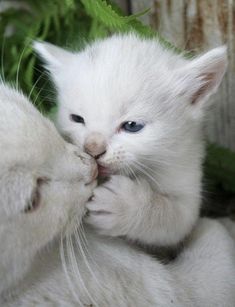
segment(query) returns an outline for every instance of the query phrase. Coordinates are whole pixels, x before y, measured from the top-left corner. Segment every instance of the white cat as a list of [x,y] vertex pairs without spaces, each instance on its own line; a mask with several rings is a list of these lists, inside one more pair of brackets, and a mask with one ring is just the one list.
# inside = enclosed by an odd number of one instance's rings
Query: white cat
[[23,95],[8,87],[0,84],[0,150],[1,154],[0,165],[0,294],[21,280],[28,271],[36,253],[56,236],[65,227],[72,215],[84,212],[84,204],[92,194],[94,186],[93,180],[96,174],[96,164],[91,157],[81,152],[74,146],[65,142],[58,133],[52,123],[41,115],[27,100]]
[[104,307],[117,306],[162,306],[167,307],[171,306],[186,307],[192,306],[211,307],[233,307],[235,300],[235,273],[233,240],[219,223],[201,218],[189,239],[185,249],[175,261],[168,265],[163,265],[135,248],[127,245],[123,240],[103,238],[86,228],[87,246],[89,258],[85,258],[81,248],[83,243],[76,234],[72,236],[68,233],[64,248],[61,252],[64,272],[59,257],[59,243],[56,239],[49,250],[43,250],[38,257],[35,253],[64,228],[69,228],[75,219],[78,227],[85,210],[84,202],[91,194],[93,184],[89,184],[95,176],[95,169],[92,159],[82,154],[71,145],[65,143],[59,136],[50,122],[42,117],[22,95],[4,86],[0,86],[0,110],[2,114],[0,124],[0,144],[1,148],[0,189],[1,209],[0,226],[1,231],[0,258],[1,290],[7,288],[17,279],[24,277],[16,286],[18,291],[13,298],[0,295],[0,306],[100,306]]
[[118,35],[92,44],[80,52],[70,52],[47,43],[35,43],[35,49],[45,61],[58,90],[58,124],[60,131],[78,145],[84,147],[85,151],[95,157],[99,165],[100,176],[112,175],[110,180],[95,190],[93,201],[88,203],[89,214],[86,221],[97,229],[99,233],[111,236],[123,236],[146,244],[162,246],[174,245],[182,241],[191,232],[198,218],[201,199],[201,166],[204,150],[202,135],[202,125],[208,98],[218,87],[226,70],[227,60],[225,47],[219,47],[195,59],[186,59],[181,55],[177,55],[161,46],[157,41],[139,38],[133,34],[122,36]]
[[[86,229],[87,248],[92,258],[88,266],[81,252],[77,250],[73,255],[73,250],[68,249],[67,274],[62,271],[59,256],[59,249],[53,249],[34,263],[34,270],[27,280],[27,288],[14,300],[9,302],[8,306],[14,307],[49,306],[97,306],[108,307],[112,306],[125,307],[130,306],[141,307],[145,306],[166,307],[172,306],[185,307],[234,307],[235,301],[235,281],[234,242],[219,222],[206,219],[201,219],[194,230],[191,240],[185,249],[176,260],[166,266],[139,251],[132,248],[117,238],[113,240],[100,237]],[[65,279],[67,275],[70,282]]]

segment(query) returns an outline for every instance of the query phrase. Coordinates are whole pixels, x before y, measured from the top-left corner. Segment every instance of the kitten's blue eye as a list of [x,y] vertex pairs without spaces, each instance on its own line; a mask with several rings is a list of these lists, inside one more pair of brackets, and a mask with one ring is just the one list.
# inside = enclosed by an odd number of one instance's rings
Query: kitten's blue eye
[[71,121],[78,123],[86,124],[85,123],[84,118],[78,115],[74,114],[70,114],[70,117]]
[[144,124],[142,124],[132,121],[127,121],[129,122],[124,122],[121,127],[124,130],[128,132],[134,133],[139,131],[144,128]]

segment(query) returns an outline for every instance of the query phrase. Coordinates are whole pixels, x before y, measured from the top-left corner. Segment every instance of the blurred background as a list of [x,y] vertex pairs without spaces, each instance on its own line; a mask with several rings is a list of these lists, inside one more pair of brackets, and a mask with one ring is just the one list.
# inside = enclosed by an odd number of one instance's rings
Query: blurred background
[[22,89],[31,99],[36,106],[45,114],[51,116],[56,112],[56,99],[53,88],[45,71],[33,52],[31,46],[33,40],[44,40],[73,49],[80,50],[87,42],[110,35],[115,32],[123,32],[134,31],[143,36],[160,40],[162,44],[178,52],[185,49],[193,55],[223,44],[227,45],[229,62],[228,71],[218,92],[212,99],[216,100],[215,107],[210,112],[205,129],[208,141],[207,158],[204,167],[204,202],[202,214],[213,216],[229,215],[234,216],[235,206],[235,69],[235,0],[118,0],[114,1],[94,0],[7,0],[0,2],[0,70],[3,81],[7,81]]

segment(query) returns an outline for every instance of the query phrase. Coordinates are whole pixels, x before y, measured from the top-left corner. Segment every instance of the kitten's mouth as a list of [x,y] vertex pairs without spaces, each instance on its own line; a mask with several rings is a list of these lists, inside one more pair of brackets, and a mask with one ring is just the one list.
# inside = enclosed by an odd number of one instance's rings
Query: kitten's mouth
[[110,168],[103,166],[99,164],[98,165],[98,176],[104,178],[104,177],[108,177],[113,173],[110,169]]

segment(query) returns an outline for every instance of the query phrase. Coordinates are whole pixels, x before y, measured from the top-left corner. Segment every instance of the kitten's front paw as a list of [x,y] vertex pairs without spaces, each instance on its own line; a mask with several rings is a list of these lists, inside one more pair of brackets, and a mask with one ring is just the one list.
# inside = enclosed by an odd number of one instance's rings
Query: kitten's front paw
[[109,181],[98,187],[94,191],[94,195],[91,200],[87,203],[86,207],[88,210],[85,222],[95,228],[99,233],[103,235],[115,236],[126,235],[126,225],[128,217],[128,204],[127,204],[124,196],[128,188],[128,184],[131,179],[121,176],[113,176]]

